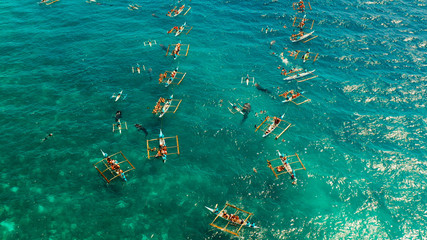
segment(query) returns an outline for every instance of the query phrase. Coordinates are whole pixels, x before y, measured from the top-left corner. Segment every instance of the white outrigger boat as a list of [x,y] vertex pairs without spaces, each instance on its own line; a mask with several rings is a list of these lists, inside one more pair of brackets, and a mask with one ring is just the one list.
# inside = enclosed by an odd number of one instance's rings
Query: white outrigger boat
[[239,103],[238,105],[234,104],[229,101],[230,106],[231,104],[231,109],[230,107],[228,108],[231,113],[234,114],[238,112],[239,113],[243,115],[245,115],[243,111],[242,112],[243,108]]
[[265,132],[264,131],[263,137],[266,137],[278,127],[284,117],[285,114],[284,114],[279,118],[275,118],[279,121],[277,123],[273,121],[273,123],[271,123]]
[[[224,217],[224,215],[223,211],[218,211],[218,208],[213,209],[206,206],[204,207],[212,213],[220,217],[225,220],[229,221],[230,223],[235,225],[240,226],[240,225],[244,227],[256,229],[258,229],[260,228],[253,223],[248,222],[250,221],[239,220],[244,222],[242,223],[237,223],[232,221],[227,218]],[[227,214],[227,216],[230,216],[230,214]]]
[[311,31],[313,32],[305,33],[301,36],[298,36],[298,34],[294,35],[296,36],[294,37],[291,36],[290,38],[291,42],[298,42],[307,38],[313,34],[314,32],[315,31]]
[[184,22],[184,24],[178,28],[178,29],[175,34],[175,36],[177,36],[181,34],[185,27],[186,26],[186,22]]
[[301,73],[297,73],[291,76],[284,78],[283,80],[287,81],[296,79],[304,77],[315,72],[315,70],[311,70],[313,71],[308,71]]
[[159,118],[162,118],[163,116],[168,110],[171,105],[173,99],[173,95],[171,95],[169,99],[166,100],[161,112],[161,115],[160,113]]

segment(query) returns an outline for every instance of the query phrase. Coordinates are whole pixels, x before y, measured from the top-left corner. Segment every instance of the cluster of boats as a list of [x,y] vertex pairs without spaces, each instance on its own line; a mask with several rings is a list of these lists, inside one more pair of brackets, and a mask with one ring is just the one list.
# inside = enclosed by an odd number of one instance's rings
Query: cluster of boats
[[[238,235],[241,228],[259,229],[254,223],[248,220],[253,214],[246,211],[233,205],[226,203],[224,209],[220,210],[216,206],[212,208],[205,206],[207,210],[216,216],[214,220],[210,225],[234,235]],[[179,154],[179,149],[178,136],[165,137],[161,128],[158,137],[154,139],[147,140],[147,157],[161,158],[165,163],[169,154]],[[120,151],[120,153],[125,160],[119,163],[107,156],[101,161],[94,165],[108,183],[115,178],[119,176],[126,181],[125,172],[135,169]],[[289,174],[296,185],[295,170],[306,170],[298,155],[285,156],[278,151],[279,158],[266,161],[276,177],[284,173]],[[281,133],[276,135],[276,140],[292,125],[284,120],[285,114],[278,117],[271,117],[267,116],[263,122],[256,128],[255,132],[265,123],[266,123],[262,129],[264,138],[270,135],[278,128],[284,129]],[[303,18],[295,17],[294,23],[298,20],[302,19],[297,28],[301,31],[297,34],[293,34],[290,38],[291,42],[309,41],[317,36],[313,37],[314,31],[306,32],[303,30],[307,22],[304,3],[302,1],[293,4],[294,8],[299,12],[304,12]],[[154,107],[152,113],[162,119],[167,112],[176,112],[182,100],[175,99],[172,93],[168,98],[159,98]],[[166,71],[160,74],[159,83],[163,83],[166,88],[173,84],[179,85],[187,73],[178,72],[178,67],[174,67],[172,71]],[[309,80],[305,77],[313,75],[315,70],[306,70],[300,69],[293,69],[285,74],[284,81],[299,80]],[[177,37],[184,33],[188,34],[192,28],[185,22],[181,25],[172,27],[167,33],[172,34]],[[186,15],[191,8],[184,4],[180,7],[176,6],[167,13],[166,15],[172,18],[182,15]],[[250,109],[250,105],[246,103],[243,107],[239,104],[234,104],[230,102],[231,107],[227,108],[234,114],[239,113],[246,116]],[[302,95],[291,90],[280,95],[285,98],[284,103],[293,102],[298,105],[302,103],[295,103],[294,100]],[[180,54],[182,45],[180,40],[173,48],[171,55],[176,59]],[[116,102],[127,97],[122,91],[115,93],[110,97]],[[241,78],[241,83],[255,83],[255,78],[248,75]],[[226,225],[221,227],[216,222],[217,218],[227,221]],[[144,42],[144,46],[151,46],[158,43],[155,40]],[[120,168],[120,164],[127,164],[131,166],[124,171]],[[168,139],[176,139],[176,146],[165,141]],[[234,213],[228,213],[225,209],[229,207],[233,208]],[[295,168],[293,164],[301,164],[303,168]],[[118,121],[117,125],[121,133],[120,121]],[[140,68],[138,64],[136,71],[140,74]],[[297,158],[299,161],[290,161],[291,158]],[[231,230],[229,226],[234,226],[236,230]],[[272,165],[277,159],[278,165]],[[101,171],[100,166],[107,167]],[[288,124],[282,128],[283,122]],[[113,177],[107,176],[109,172]],[[169,45],[166,55],[169,53]],[[188,44],[186,55],[187,55],[189,46]],[[135,72],[133,66],[131,72]],[[176,151],[168,151],[172,149],[176,149]],[[172,103],[178,101],[176,105]]]

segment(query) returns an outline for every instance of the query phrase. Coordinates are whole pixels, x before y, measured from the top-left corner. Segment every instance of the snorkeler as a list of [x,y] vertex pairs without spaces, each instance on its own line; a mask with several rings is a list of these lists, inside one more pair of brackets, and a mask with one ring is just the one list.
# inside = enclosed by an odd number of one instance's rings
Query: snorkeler
[[45,138],[40,141],[43,142],[47,140],[48,140],[48,138],[53,136],[53,133],[49,133]]
[[118,122],[119,122],[121,117],[122,117],[122,115],[121,111],[117,111],[115,115],[115,121]]
[[100,149],[101,152],[104,157],[108,157],[108,154],[102,151],[104,150]]

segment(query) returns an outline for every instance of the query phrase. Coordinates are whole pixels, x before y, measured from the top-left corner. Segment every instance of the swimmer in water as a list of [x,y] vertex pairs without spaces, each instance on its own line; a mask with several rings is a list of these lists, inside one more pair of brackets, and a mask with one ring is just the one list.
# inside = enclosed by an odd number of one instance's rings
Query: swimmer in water
[[102,151],[102,149],[100,149],[100,150],[102,154],[105,158],[108,157],[108,154]]
[[49,133],[45,138],[41,140],[43,142],[47,140],[48,140],[48,138],[53,136],[53,133]]
[[121,111],[117,111],[115,117],[115,121],[118,122],[119,122],[121,117],[122,117],[122,115]]

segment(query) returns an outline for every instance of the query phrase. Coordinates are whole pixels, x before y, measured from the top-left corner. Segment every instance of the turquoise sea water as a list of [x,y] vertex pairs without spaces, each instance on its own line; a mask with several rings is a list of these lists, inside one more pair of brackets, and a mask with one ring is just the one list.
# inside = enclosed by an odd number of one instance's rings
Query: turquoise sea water
[[[306,17],[315,20],[314,29],[319,37],[307,43],[290,43],[294,14],[291,1],[190,1],[185,3],[192,8],[187,15],[170,18],[164,15],[177,3],[172,1],[156,2],[99,0],[98,4],[63,0],[47,6],[25,1],[0,1],[0,53],[1,124],[3,128],[1,142],[0,238],[8,239],[229,239],[234,237],[209,226],[214,217],[204,207],[231,203],[255,214],[251,219],[262,229],[256,231],[245,230],[240,234],[246,239],[424,239],[427,234],[426,155],[427,114],[426,107],[426,1],[331,1],[313,1]],[[118,179],[107,186],[92,165],[103,158],[99,149],[111,154],[121,150],[136,169],[127,175],[128,183]],[[276,180],[265,161],[276,157],[276,150],[289,154],[298,153],[308,171],[297,171],[298,185],[293,185],[287,176]],[[166,136],[179,136],[180,156],[169,156],[166,164],[157,159],[147,159],[146,139],[156,138],[160,127]],[[279,116],[284,113],[286,120],[293,124],[279,141],[253,131],[266,115]],[[279,64],[289,69],[294,66],[316,69],[317,78],[301,83],[283,81],[278,68]],[[175,114],[167,114],[161,121],[150,113],[158,97],[167,97],[172,94],[183,101]],[[158,74],[176,67],[187,74],[181,85],[168,88],[158,84]],[[303,105],[283,104],[276,95],[291,89],[302,91],[312,101]],[[180,41],[191,46],[187,57],[165,57],[165,47]],[[304,63],[287,56],[287,50],[308,50],[319,53],[318,61]],[[252,111],[246,120],[239,114],[233,115],[227,110],[228,102],[251,103]],[[120,135],[111,131],[116,110],[121,110],[130,129]],[[189,34],[176,37],[166,34],[167,30],[185,22],[193,28]],[[255,77],[255,81],[272,93],[266,93],[240,83],[240,78],[248,74]],[[121,90],[128,95],[124,101],[114,102],[109,96]],[[139,64],[152,70],[132,75],[131,67]],[[149,132],[148,138],[132,126],[141,123]],[[126,8],[131,3],[142,5],[142,9],[133,12]],[[158,45],[144,48],[143,41],[156,40]],[[273,53],[285,52],[285,62]],[[276,31],[264,33],[260,30],[268,26]],[[49,132],[54,136],[40,143]],[[268,113],[256,116],[263,109]]]

